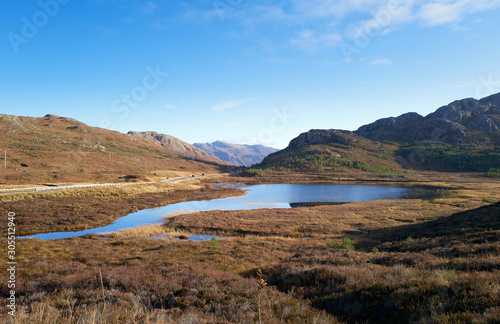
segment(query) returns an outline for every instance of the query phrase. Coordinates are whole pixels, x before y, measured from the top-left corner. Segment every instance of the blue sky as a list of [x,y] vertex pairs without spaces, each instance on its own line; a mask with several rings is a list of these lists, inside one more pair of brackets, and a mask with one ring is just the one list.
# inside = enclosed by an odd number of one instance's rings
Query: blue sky
[[197,1],[65,0],[20,1],[5,0],[0,15],[0,113],[33,116],[42,116],[49,113],[75,118],[89,125],[105,127],[123,132],[151,130],[172,135],[190,143],[223,140],[238,143],[261,144],[282,148],[300,133],[313,128],[336,128],[352,130],[380,118],[415,111],[424,115],[454,100],[469,97],[480,98],[500,91],[499,30],[500,0],[382,0],[289,0],[203,0]]

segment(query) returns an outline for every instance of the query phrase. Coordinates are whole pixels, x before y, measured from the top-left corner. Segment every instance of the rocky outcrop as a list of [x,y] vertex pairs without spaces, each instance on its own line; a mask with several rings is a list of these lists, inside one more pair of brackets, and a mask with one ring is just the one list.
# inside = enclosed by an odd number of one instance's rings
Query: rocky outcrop
[[164,147],[176,153],[181,156],[195,160],[208,162],[220,164],[227,164],[215,157],[208,154],[204,151],[173,136],[150,131],[144,132],[137,132],[131,131],[127,133],[130,136],[144,141],[150,143]]
[[352,140],[352,132],[348,131],[335,129],[323,130],[318,129],[314,129],[307,132],[301,134],[290,142],[289,146],[284,150],[287,151],[296,149],[305,145],[324,144],[349,144]]
[[378,120],[373,123],[360,127],[355,133],[360,136],[376,140],[386,140],[402,142],[437,141],[452,144],[466,143],[477,144],[486,144],[491,141],[491,136],[481,133],[491,133],[500,132],[500,93],[480,100],[469,98],[453,102],[424,117],[416,113],[407,113],[396,118],[392,117]]
[[249,166],[260,163],[266,156],[279,150],[272,148],[261,145],[243,145],[230,143],[222,141],[218,141],[211,143],[194,143],[193,145],[198,148],[203,150],[207,153],[220,159],[237,165]]

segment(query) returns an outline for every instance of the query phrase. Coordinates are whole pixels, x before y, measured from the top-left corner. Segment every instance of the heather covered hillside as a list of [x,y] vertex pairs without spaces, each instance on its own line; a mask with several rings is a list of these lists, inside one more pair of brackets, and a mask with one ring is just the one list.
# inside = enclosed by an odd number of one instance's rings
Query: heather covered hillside
[[386,174],[405,174],[409,172],[401,166],[401,161],[395,154],[398,149],[397,145],[379,143],[359,136],[349,131],[337,130],[311,130],[292,140],[286,149],[272,154],[265,158],[262,163],[247,171],[247,173],[260,173],[270,171],[297,172],[316,172],[333,175],[363,174],[372,173],[381,175]]
[[141,180],[155,179],[160,177],[204,172],[205,173],[218,172],[219,168],[215,159],[209,163],[194,161],[171,150],[119,132],[88,126],[74,119],[49,114],[41,118],[6,115],[0,115],[0,147],[3,148],[2,158],[6,151],[7,159],[6,168],[0,168],[0,182],[4,184],[82,182],[118,182],[132,179]]
[[269,156],[259,165],[249,172],[260,173],[264,171],[320,172],[343,173],[362,172],[376,174],[399,174],[408,172],[404,170],[427,170],[461,172],[480,172],[490,177],[500,177],[500,93],[478,100],[470,98],[456,101],[440,108],[425,117],[415,113],[407,113],[395,118],[385,118],[361,127],[355,132],[340,130],[311,130],[293,139],[287,148]]

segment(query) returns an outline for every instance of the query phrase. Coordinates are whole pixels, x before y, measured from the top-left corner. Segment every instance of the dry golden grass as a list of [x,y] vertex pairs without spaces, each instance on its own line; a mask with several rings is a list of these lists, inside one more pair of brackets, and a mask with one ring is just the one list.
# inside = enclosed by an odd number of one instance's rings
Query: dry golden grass
[[[22,199],[3,202],[0,205],[0,212],[6,214],[10,212],[16,213],[17,235],[21,236],[39,233],[61,231],[74,231],[97,227],[109,224],[118,218],[141,209],[152,208],[189,200],[202,200],[241,195],[244,191],[236,189],[216,189],[189,182],[184,183],[164,184],[158,186],[116,187],[88,190],[64,191],[32,197],[32,199]],[[1,231],[6,232],[6,228]]]
[[202,234],[233,235],[278,235],[294,237],[337,237],[351,233],[359,233],[368,232],[376,229],[432,220],[457,212],[473,208],[480,207],[478,202],[463,202],[460,198],[439,199],[437,202],[421,200],[386,200],[313,207],[302,207],[290,209],[269,209],[230,211],[218,211],[200,212],[176,216],[165,221],[165,225],[172,228]]
[[193,234],[186,231],[181,231],[177,229],[167,227],[164,225],[155,225],[150,224],[122,230],[116,232],[106,233],[102,234],[101,236],[109,238],[123,239],[127,239],[142,238],[148,239],[152,238],[161,240],[164,239],[172,239],[182,237],[186,238]]
[[[20,318],[26,323],[36,321],[60,323],[75,322],[113,322],[134,323],[181,322],[188,319],[195,323],[214,323],[255,322],[259,306],[257,296],[261,297],[261,311],[264,323],[316,323],[407,322],[410,317],[426,322],[471,323],[496,322],[498,318],[500,278],[498,272],[500,248],[497,234],[486,236],[474,229],[462,238],[442,243],[440,231],[454,224],[453,233],[460,235],[460,224],[471,217],[471,222],[487,228],[488,223],[480,224],[484,216],[496,219],[488,207],[433,225],[431,235],[410,241],[389,242],[379,245],[380,253],[358,251],[363,235],[354,235],[356,251],[343,250],[330,246],[331,239],[315,238],[304,240],[274,236],[250,236],[219,240],[219,244],[143,239],[118,237],[102,240],[95,236],[51,241],[31,240],[19,241],[18,252],[22,271],[19,275],[19,300]],[[259,292],[257,271],[260,267],[268,286]],[[5,282],[6,273],[0,273],[0,284]],[[331,316],[321,313],[318,309],[327,310]],[[102,271],[103,287],[98,271]],[[411,227],[421,224],[406,224]]]
[[[111,234],[105,240],[95,235],[61,240],[19,240],[16,253],[20,267],[18,275],[19,322],[145,323],[172,322],[211,323],[258,322],[259,303],[263,323],[405,323],[411,320],[423,323],[496,323],[500,321],[500,277],[499,204],[460,213],[499,198],[498,181],[484,182],[475,178],[461,178],[457,176],[444,179],[432,178],[412,183],[453,188],[458,195],[431,200],[391,200],[279,210],[219,211],[169,216],[165,225],[148,226]],[[70,228],[78,227],[73,222],[80,207],[90,214],[102,214],[107,210],[117,211],[168,201],[232,194],[237,192],[203,189],[152,193],[124,193],[125,198],[93,195],[24,200],[3,203],[0,208],[30,210],[19,229],[43,227],[43,222],[68,222]],[[230,234],[234,237],[213,242],[195,242],[147,239],[176,230],[191,233]],[[0,307],[5,308],[7,272],[0,272]],[[331,244],[332,240],[340,243],[343,236],[353,239],[355,252]],[[262,279],[269,284],[259,289],[258,268],[262,270]],[[6,254],[5,239],[0,237],[0,253]],[[36,218],[27,216],[46,211]],[[376,246],[380,253],[369,252]]]
[[147,193],[170,192],[176,190],[199,190],[208,188],[202,181],[206,179],[191,178],[186,180],[171,182],[161,182],[142,184],[134,184],[119,186],[90,187],[86,188],[73,188],[60,190],[40,191],[36,192],[18,193],[0,195],[0,202],[15,201],[25,199],[34,199],[52,197],[127,197],[139,194]]
[[152,225],[150,224],[122,230],[116,232],[106,233],[102,234],[103,237],[124,239],[139,238],[149,238],[157,236],[164,235],[168,234],[168,238],[174,237],[174,235],[170,236],[170,234],[165,226],[159,225]]

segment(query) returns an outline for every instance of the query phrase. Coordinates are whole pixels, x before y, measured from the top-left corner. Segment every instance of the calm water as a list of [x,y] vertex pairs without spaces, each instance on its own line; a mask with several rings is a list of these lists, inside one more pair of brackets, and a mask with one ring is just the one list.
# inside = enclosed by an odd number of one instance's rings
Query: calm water
[[238,210],[272,208],[291,208],[289,203],[312,202],[355,202],[386,199],[419,198],[427,195],[427,191],[396,187],[353,185],[326,185],[304,184],[271,184],[246,186],[240,184],[238,185],[223,185],[218,187],[225,187],[240,188],[246,190],[247,194],[243,196],[210,200],[183,202],[150,209],[141,210],[127,215],[118,219],[111,225],[77,232],[58,232],[32,235],[21,238],[40,238],[45,240],[66,238],[91,234],[99,234],[113,232],[148,224],[162,224],[162,217],[168,215],[201,211],[220,210]]

